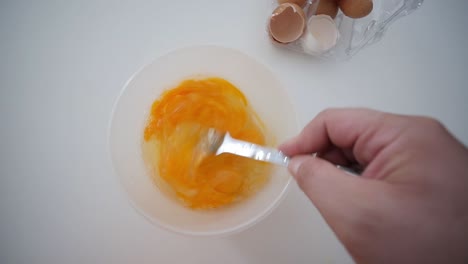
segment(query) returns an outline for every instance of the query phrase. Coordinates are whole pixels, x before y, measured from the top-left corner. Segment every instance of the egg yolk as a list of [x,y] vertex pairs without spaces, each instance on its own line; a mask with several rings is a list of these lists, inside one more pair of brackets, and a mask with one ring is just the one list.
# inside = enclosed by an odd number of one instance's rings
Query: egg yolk
[[152,177],[159,187],[167,189],[178,197],[187,206],[193,208],[215,208],[241,200],[251,195],[264,186],[268,179],[270,167],[265,163],[229,154],[203,156],[202,160],[198,161],[197,147],[205,134],[208,128],[214,128],[220,131],[229,132],[232,137],[262,145],[270,143],[266,135],[265,127],[257,115],[250,106],[242,92],[229,82],[220,78],[209,78],[200,80],[186,80],[176,87],[167,91],[153,103],[149,117],[144,131],[143,152],[146,161],[153,170]]

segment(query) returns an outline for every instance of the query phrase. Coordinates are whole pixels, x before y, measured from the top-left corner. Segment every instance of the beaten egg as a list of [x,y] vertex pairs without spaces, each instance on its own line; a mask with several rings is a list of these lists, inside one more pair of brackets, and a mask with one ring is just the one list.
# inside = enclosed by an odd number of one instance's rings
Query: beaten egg
[[200,208],[204,209],[221,207],[244,199],[253,194],[265,185],[268,180],[271,166],[265,163],[229,154],[209,155],[200,162],[195,162],[197,145],[208,128],[214,128],[220,131],[228,131],[233,137],[262,145],[271,144],[265,127],[259,117],[251,107],[247,99],[239,89],[229,82],[221,78],[198,79],[184,81],[174,88],[167,91],[153,103],[143,134],[143,153],[144,159],[150,169],[151,176],[160,189],[176,197],[190,208]]

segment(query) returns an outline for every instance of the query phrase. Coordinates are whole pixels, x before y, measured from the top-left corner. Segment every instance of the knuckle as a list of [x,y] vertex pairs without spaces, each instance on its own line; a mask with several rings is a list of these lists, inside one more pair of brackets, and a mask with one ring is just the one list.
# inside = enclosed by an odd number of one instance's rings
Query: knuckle
[[417,123],[423,127],[427,129],[429,129],[437,131],[442,131],[446,130],[445,126],[438,120],[434,118],[430,117],[417,117]]
[[319,113],[317,116],[320,117],[324,117],[329,116],[337,112],[338,110],[339,112],[339,108],[335,108],[331,107],[333,108],[328,108],[321,111]]

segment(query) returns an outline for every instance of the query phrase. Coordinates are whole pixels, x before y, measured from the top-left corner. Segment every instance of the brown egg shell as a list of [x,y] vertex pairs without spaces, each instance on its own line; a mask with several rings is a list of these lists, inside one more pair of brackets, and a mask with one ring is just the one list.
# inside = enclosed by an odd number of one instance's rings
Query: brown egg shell
[[280,43],[289,43],[294,41],[300,38],[304,31],[306,25],[306,21],[305,16],[303,9],[299,6],[295,4],[285,3],[278,6],[273,12],[270,18],[269,24],[269,28],[270,36],[276,41]]
[[337,0],[320,0],[318,6],[317,5],[316,15],[322,15],[320,14],[331,16],[329,17],[335,18],[337,14],[339,9]]
[[344,14],[345,15],[351,18],[358,19],[358,18],[362,18],[368,15],[372,12],[373,8],[373,1],[371,0],[340,0],[339,3],[339,7]]

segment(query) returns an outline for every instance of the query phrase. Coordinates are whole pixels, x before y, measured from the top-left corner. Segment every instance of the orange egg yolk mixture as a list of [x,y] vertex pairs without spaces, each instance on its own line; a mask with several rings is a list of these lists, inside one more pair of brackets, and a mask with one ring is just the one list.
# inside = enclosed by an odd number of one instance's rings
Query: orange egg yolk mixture
[[[194,163],[196,156],[195,150],[208,127],[222,131],[229,131],[232,137],[262,145],[269,143],[264,126],[260,119],[250,106],[242,92],[229,82],[220,78],[209,78],[198,80],[185,80],[178,86],[165,92],[161,97],[154,102],[144,131],[143,150],[145,160],[153,170],[152,177],[158,186],[167,189],[178,197],[187,206],[193,208],[215,208],[241,200],[254,193],[264,185],[268,179],[270,168],[267,164],[230,154],[210,155],[204,157],[199,163]],[[145,149],[150,149],[149,153],[154,153],[154,155],[145,154]]]

